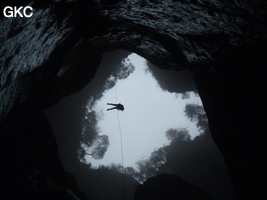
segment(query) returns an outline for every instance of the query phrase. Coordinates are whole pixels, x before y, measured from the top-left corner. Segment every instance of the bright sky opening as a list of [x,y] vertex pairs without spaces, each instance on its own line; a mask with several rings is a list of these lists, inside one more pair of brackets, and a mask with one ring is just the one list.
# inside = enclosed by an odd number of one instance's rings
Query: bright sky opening
[[[119,125],[121,129],[123,153],[124,158],[123,161],[124,167],[135,167],[135,164],[138,160],[149,157],[152,151],[163,146],[168,144],[168,140],[165,136],[165,132],[171,128],[188,128],[190,135],[193,138],[199,134],[197,130],[196,125],[187,119],[184,113],[185,104],[194,103],[202,105],[200,98],[192,94],[190,99],[183,99],[175,93],[171,93],[164,91],[158,86],[157,82],[150,73],[145,71],[146,67],[146,60],[136,54],[132,54],[128,56],[131,63],[135,66],[135,70],[129,77],[124,80],[119,80],[115,87],[105,93],[102,99],[98,100],[95,106],[96,112],[101,113],[102,116],[97,125],[100,129],[99,135],[107,135],[109,138],[110,145],[102,160],[96,160],[86,155],[87,161],[91,163],[93,167],[98,167],[99,165],[122,164],[121,145],[121,141]],[[108,111],[106,110],[112,106],[108,106],[107,103],[120,103],[124,105],[125,111],[120,111],[114,110]]]

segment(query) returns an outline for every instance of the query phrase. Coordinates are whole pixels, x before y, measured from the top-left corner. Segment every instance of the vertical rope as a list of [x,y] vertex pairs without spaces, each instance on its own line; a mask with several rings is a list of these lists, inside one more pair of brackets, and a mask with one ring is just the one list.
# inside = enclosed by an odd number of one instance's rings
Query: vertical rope
[[[122,173],[123,177],[122,176],[123,190],[123,199],[125,200],[125,189],[124,174],[124,169],[123,171],[124,165],[124,160],[123,151],[123,147],[122,143],[123,145],[123,141],[122,134],[120,124],[118,112],[120,111],[117,111],[117,117],[119,129],[120,135],[121,151],[121,157],[122,161],[121,159],[122,167],[122,171],[123,169]],[[115,84],[116,96],[117,103],[119,103],[118,100],[117,88]]]
[[117,111],[117,117],[119,129],[120,134],[121,148],[121,152],[122,162],[121,160],[122,164],[122,168],[124,166],[124,162],[123,151],[123,147],[122,142],[123,144],[122,137],[122,136],[120,124],[118,113]]
[[[124,167],[124,160],[123,151],[123,147],[122,143],[123,145],[123,141],[122,138],[123,140],[122,136],[120,124],[118,113],[118,110],[117,112],[117,117],[119,128],[120,135],[121,149],[121,154],[122,162],[121,160],[122,166],[122,171],[123,169]],[[122,176],[123,186],[123,194],[124,200],[125,200],[125,190],[124,175],[124,171],[123,171],[122,172],[123,178]]]

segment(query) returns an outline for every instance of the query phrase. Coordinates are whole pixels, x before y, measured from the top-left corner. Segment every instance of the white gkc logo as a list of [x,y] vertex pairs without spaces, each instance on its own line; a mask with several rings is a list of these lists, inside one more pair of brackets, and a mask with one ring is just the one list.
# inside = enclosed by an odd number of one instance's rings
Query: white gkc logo
[[[3,11],[4,16],[7,17],[18,17],[16,16],[22,17],[26,17],[28,18],[32,16],[34,14],[31,12],[26,11],[28,10],[32,10],[31,11],[34,9],[30,6],[26,6],[26,7],[21,6],[17,8],[15,5],[14,8],[10,6],[6,6]],[[28,14],[26,13],[28,12]]]

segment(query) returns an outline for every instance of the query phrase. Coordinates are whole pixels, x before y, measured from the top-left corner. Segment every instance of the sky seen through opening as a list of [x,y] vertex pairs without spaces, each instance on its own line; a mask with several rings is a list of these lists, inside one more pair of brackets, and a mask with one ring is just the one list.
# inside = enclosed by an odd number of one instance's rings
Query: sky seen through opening
[[[183,99],[176,93],[171,93],[164,91],[159,87],[157,82],[153,77],[150,72],[147,72],[146,60],[136,54],[133,53],[128,56],[128,61],[134,65],[135,69],[128,78],[118,81],[115,87],[107,91],[101,99],[96,102],[94,109],[101,117],[97,125],[100,131],[98,135],[107,135],[109,138],[110,145],[102,160],[96,160],[86,155],[86,160],[91,163],[93,167],[98,167],[99,165],[122,164],[120,129],[122,137],[123,163],[124,167],[135,167],[135,163],[141,159],[148,158],[152,151],[170,143],[165,136],[165,132],[171,128],[188,128],[190,136],[193,138],[199,134],[195,124],[185,117],[184,110],[186,104],[191,103],[202,105],[200,98],[192,93],[189,99]],[[122,103],[125,108],[124,112],[115,110],[108,111],[106,110],[112,106],[108,106],[107,103]],[[172,73],[180,73],[175,71]]]

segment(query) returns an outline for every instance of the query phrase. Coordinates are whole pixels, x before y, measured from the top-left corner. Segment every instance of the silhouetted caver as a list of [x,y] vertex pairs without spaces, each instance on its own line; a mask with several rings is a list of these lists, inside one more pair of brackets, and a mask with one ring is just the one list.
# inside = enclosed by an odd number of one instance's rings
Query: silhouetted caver
[[107,111],[115,109],[123,111],[124,110],[124,106],[121,104],[120,103],[118,104],[107,103],[107,105],[111,105],[115,106],[115,107],[107,109]]

